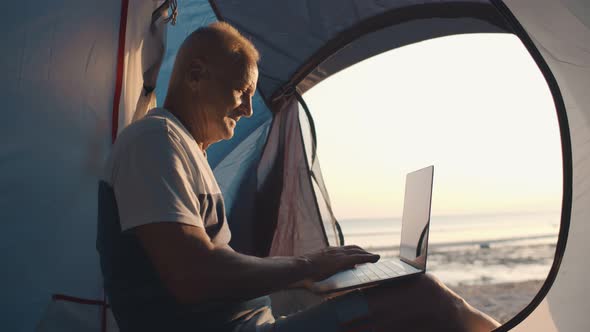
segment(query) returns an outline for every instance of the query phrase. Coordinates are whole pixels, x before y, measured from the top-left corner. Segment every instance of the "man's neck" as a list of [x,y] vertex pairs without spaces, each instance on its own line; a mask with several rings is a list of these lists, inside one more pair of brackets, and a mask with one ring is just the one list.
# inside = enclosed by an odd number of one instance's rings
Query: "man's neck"
[[191,135],[201,150],[205,153],[206,149],[209,147],[210,143],[206,140],[203,137],[202,131],[194,124],[190,117],[185,115],[188,114],[188,110],[186,110],[180,105],[187,104],[183,103],[174,102],[167,97],[164,103],[163,108],[174,115],[181,123],[187,130]]

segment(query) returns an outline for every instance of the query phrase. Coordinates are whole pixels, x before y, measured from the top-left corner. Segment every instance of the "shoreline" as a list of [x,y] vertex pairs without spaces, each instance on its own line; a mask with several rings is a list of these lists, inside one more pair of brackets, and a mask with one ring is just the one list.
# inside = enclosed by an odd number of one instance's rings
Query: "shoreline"
[[[493,246],[488,248],[472,247],[465,247],[452,250],[429,250],[426,271],[435,275],[447,285],[482,285],[525,282],[531,280],[544,280],[547,276],[553,262],[556,246],[552,243],[540,243],[536,244]],[[389,252],[375,252],[385,259],[396,257],[400,254],[396,251]]]
[[[550,241],[546,243],[540,243],[545,244],[554,245],[556,241],[556,234],[541,234],[539,235],[524,236],[516,237],[496,238],[462,241],[452,241],[428,243],[429,250],[442,251],[445,249],[459,249],[457,248],[465,249],[466,247],[473,248],[489,249],[491,247],[497,245],[511,245],[515,246],[522,245],[527,245],[525,242],[539,240],[546,240],[550,239],[555,241]],[[399,251],[399,245],[376,246],[368,245],[362,248],[370,252],[384,252]]]
[[465,284],[449,285],[447,286],[466,300],[469,304],[492,317],[502,324],[511,319],[529,304],[540,289],[545,280],[529,280],[520,282],[509,282],[492,284],[470,285]]

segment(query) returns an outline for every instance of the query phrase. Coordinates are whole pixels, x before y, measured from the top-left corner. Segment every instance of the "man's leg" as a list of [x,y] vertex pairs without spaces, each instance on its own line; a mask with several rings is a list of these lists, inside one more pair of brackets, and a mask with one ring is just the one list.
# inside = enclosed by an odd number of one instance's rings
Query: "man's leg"
[[234,332],[310,332],[316,331],[329,332],[369,332],[373,331],[369,317],[368,304],[362,292],[355,290],[344,295],[329,299],[320,304],[288,316],[279,318],[275,321],[262,317],[255,317],[239,326]]
[[314,331],[337,332],[348,332],[416,331],[489,332],[499,326],[493,319],[475,309],[435,278],[429,275],[423,275],[415,278],[352,292],[328,300],[321,304],[286,317],[260,324],[249,322],[245,324],[237,331],[276,332],[309,332]]
[[298,331],[309,332],[314,331],[341,332],[369,332],[373,331],[369,316],[369,311],[368,304],[361,291],[355,290],[344,295],[329,299],[318,305],[308,309],[278,320],[275,324],[274,332],[293,332]]
[[489,332],[500,326],[498,323],[487,315],[472,307],[455,293],[430,274],[426,274],[399,282],[395,282],[364,290],[375,332],[386,331],[452,331]]

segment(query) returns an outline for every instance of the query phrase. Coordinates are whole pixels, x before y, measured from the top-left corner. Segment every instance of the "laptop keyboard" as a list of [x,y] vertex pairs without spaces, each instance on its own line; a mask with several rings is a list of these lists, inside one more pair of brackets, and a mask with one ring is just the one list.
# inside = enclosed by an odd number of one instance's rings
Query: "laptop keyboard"
[[392,261],[385,260],[374,263],[370,263],[359,265],[352,270],[359,280],[366,282],[380,280],[395,277],[401,275],[404,269],[397,264]]

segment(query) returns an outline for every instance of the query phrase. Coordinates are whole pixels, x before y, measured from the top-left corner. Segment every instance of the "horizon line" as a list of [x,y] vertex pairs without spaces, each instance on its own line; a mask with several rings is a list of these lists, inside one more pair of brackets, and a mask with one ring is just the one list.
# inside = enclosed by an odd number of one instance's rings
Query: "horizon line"
[[[543,214],[549,214],[553,213],[557,214],[561,214],[561,209],[556,210],[547,210],[525,211],[527,210],[519,211],[509,211],[491,212],[487,211],[485,212],[467,212],[451,213],[437,214],[431,215],[431,218],[438,217],[455,217],[459,216],[463,217],[472,216],[511,216],[520,215]],[[336,221],[357,221],[370,219],[371,220],[382,220],[401,219],[401,216],[388,216],[366,217],[359,217],[356,216],[352,217],[336,217]]]

